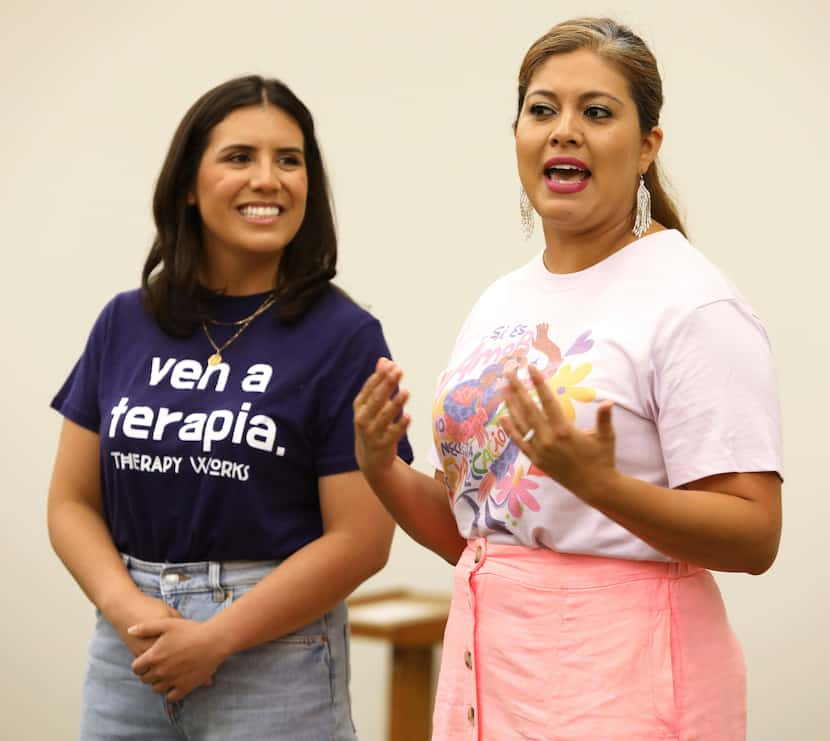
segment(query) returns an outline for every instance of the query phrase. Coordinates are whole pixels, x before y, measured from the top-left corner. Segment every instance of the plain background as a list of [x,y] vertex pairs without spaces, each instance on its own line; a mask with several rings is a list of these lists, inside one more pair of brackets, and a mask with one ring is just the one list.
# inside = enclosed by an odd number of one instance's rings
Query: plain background
[[[0,7],[0,140],[3,265],[2,322],[3,493],[0,508],[0,563],[4,565],[2,626],[3,686],[0,704],[3,739],[74,739],[92,610],[51,551],[45,528],[45,498],[60,420],[47,404],[78,355],[96,314],[114,292],[135,286],[152,233],[149,204],[156,175],[175,126],[195,97],[227,78],[252,72],[283,78],[305,100],[315,115],[335,195],[341,241],[340,283],[381,319],[394,353],[407,372],[417,465],[426,470],[431,392],[464,315],[485,285],[542,250],[541,237],[521,241],[511,125],[518,66],[528,45],[554,23],[576,15],[608,14],[628,23],[650,43],[662,67],[665,92],[663,159],[695,244],[737,282],[766,323],[776,353],[784,411],[786,452],[785,525],[779,558],[767,575],[719,575],[734,626],[743,642],[749,669],[750,740],[808,741],[828,738],[827,533],[830,505],[827,477],[828,259],[828,88],[830,12],[827,2],[751,0],[711,2],[317,2],[1,2]],[[355,640],[353,658],[354,713],[362,741],[381,741],[386,717],[386,650],[381,644]],[[398,533],[389,566],[363,590],[402,585],[438,591],[450,590],[450,567]]]

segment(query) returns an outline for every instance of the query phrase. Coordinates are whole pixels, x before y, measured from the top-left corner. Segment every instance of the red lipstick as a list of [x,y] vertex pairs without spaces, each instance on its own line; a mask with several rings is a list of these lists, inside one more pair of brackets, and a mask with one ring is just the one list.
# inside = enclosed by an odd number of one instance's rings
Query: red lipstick
[[[544,177],[546,186],[550,191],[560,194],[570,194],[580,192],[586,188],[591,176],[591,172],[583,161],[573,157],[555,157],[548,160],[544,165]],[[572,173],[578,179],[557,179],[557,168],[560,173]]]

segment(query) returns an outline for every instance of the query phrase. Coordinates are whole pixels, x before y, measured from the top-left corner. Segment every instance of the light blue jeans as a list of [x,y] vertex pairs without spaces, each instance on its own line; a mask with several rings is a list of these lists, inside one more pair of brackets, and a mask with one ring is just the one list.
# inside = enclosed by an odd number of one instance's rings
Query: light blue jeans
[[[321,618],[294,633],[229,657],[215,673],[213,686],[198,688],[181,701],[170,703],[139,680],[130,669],[133,657],[112,626],[99,614],[89,653],[89,661],[83,692],[80,741],[289,741],[357,741],[350,712],[348,623],[345,605],[341,604]],[[205,621],[247,592],[279,562],[208,562],[184,564],[147,563],[125,555],[125,563],[132,578],[143,592],[168,603],[187,619]]]

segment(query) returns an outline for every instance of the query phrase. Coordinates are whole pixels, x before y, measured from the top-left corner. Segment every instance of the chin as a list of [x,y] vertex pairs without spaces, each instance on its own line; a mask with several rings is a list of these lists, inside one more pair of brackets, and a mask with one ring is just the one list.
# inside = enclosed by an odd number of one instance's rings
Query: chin
[[546,208],[540,215],[542,220],[545,225],[556,230],[564,229],[571,230],[586,226],[586,216],[582,209],[577,209],[570,205]]

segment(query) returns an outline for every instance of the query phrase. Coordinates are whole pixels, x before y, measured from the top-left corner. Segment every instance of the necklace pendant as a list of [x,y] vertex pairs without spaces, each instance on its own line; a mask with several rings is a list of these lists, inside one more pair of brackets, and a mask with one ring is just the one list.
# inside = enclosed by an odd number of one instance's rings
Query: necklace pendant
[[211,355],[208,359],[208,365],[212,366],[216,366],[222,362],[222,358],[221,354],[217,352]]

